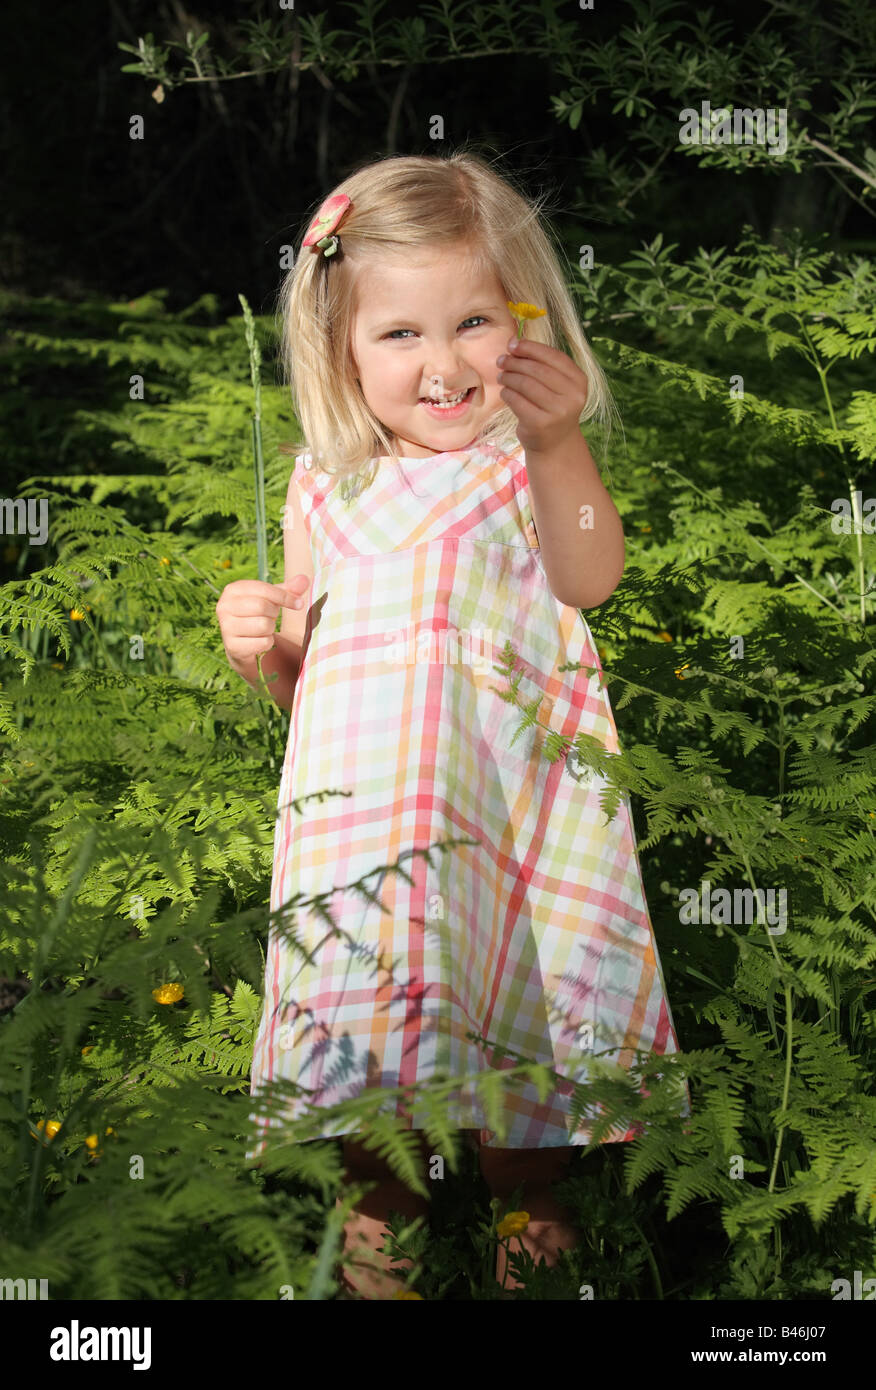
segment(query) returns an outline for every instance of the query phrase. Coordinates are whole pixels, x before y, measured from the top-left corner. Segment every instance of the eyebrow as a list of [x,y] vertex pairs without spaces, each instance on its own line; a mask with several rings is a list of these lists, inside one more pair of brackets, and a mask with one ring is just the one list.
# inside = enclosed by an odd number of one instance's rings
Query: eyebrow
[[[414,319],[406,320],[404,314],[399,314],[391,319],[383,321],[371,327],[371,332],[378,333],[401,326],[409,327]],[[462,317],[470,317],[507,307],[507,305],[490,304],[483,306],[478,306]]]

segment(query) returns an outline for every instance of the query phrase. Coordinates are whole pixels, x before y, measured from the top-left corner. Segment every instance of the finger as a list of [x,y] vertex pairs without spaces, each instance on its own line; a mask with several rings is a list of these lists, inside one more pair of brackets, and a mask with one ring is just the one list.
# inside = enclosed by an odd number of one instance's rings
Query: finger
[[574,379],[581,371],[567,354],[556,348],[524,338],[514,341],[514,347],[506,350],[506,361],[511,362],[518,360],[539,362],[546,366],[552,367],[570,380]]
[[517,412],[519,408],[525,407],[530,410],[535,410],[546,420],[553,418],[552,413],[544,408],[538,400],[529,395],[510,387],[505,387],[499,394],[502,399],[507,399],[507,403]]
[[569,387],[568,382],[557,373],[551,373],[542,366],[510,363],[507,360],[499,375],[499,382],[503,385],[509,385],[518,390],[524,390],[528,384],[531,390],[542,388],[558,399],[567,395]]
[[277,585],[263,584],[263,588],[270,600],[282,607],[289,606],[289,595],[291,590],[294,595],[300,595],[311,583],[307,576],[299,574],[288,581]]
[[253,656],[265,655],[275,647],[275,640],[273,636],[257,638],[251,638],[243,637],[234,641],[235,654],[238,658],[247,659]]
[[[248,618],[257,617],[275,619],[284,603],[255,595],[238,594],[225,605],[221,607],[217,605],[217,611],[226,613],[236,618]],[[289,601],[289,595],[284,593],[284,597]]]
[[304,596],[310,588],[311,582],[306,576],[300,575],[290,580],[283,590],[284,596],[281,600],[281,607],[287,607],[298,608],[302,606]]
[[223,592],[232,597],[236,595],[250,597],[254,596],[265,597],[277,602],[284,589],[284,584],[273,584],[265,581],[255,580],[239,580],[227,585]]
[[239,637],[260,637],[265,638],[274,632],[276,618],[260,616],[242,616],[236,615],[233,628],[235,638]]

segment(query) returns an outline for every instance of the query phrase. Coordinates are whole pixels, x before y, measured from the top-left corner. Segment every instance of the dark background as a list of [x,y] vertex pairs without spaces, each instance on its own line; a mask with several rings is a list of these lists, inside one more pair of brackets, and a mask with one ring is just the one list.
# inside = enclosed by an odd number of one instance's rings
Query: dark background
[[[217,293],[222,311],[238,312],[237,293],[244,292],[257,312],[269,312],[280,277],[279,248],[294,241],[311,206],[359,161],[392,153],[444,154],[465,139],[481,141],[535,192],[548,187],[559,219],[567,215],[598,238],[606,259],[661,232],[685,254],[700,246],[733,245],[744,222],[769,239],[794,226],[811,235],[827,230],[833,248],[873,246],[873,220],[818,168],[776,174],[754,168],[743,177],[673,154],[634,205],[634,220],[619,221],[610,205],[593,217],[593,189],[581,187],[581,155],[603,144],[610,155],[634,160],[634,122],[612,113],[607,100],[588,110],[576,131],[554,119],[549,100],[563,85],[547,60],[528,56],[505,56],[394,68],[363,68],[350,83],[311,70],[174,88],[160,105],[149,95],[155,84],[120,69],[135,58],[116,47],[151,32],[160,43],[206,27],[213,48],[230,55],[241,22],[267,19],[295,25],[297,16],[325,12],[330,24],[350,26],[354,12],[348,4],[297,2],[295,10],[218,0],[189,10],[179,0],[85,3],[63,0],[55,4],[14,3],[4,7],[0,131],[5,193],[0,221],[0,285],[9,290],[77,299],[93,292],[124,300],[161,286],[169,289],[168,309],[182,308],[206,291]],[[600,1],[583,19],[596,36],[609,35],[632,18],[627,0]],[[741,39],[764,15],[763,3],[749,2],[713,10]],[[379,17],[422,15],[424,6],[390,0]],[[445,118],[445,142],[429,140],[427,122],[434,111]],[[793,31],[800,40],[800,17],[775,17],[776,36]],[[144,141],[129,139],[129,118],[137,112],[147,121]],[[708,25],[708,11],[691,4],[690,18]],[[829,62],[830,30],[817,34]],[[563,17],[578,13],[577,0],[568,0]]]

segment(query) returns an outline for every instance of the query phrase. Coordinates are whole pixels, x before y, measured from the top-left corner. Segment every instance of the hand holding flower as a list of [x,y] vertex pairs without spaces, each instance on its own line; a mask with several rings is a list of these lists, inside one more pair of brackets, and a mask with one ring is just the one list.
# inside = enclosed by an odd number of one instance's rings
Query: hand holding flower
[[527,453],[549,453],[580,437],[579,420],[587,401],[588,385],[586,376],[566,353],[541,343],[520,338],[510,341],[508,351],[496,360],[499,367],[500,397],[512,409],[518,420],[517,436]]

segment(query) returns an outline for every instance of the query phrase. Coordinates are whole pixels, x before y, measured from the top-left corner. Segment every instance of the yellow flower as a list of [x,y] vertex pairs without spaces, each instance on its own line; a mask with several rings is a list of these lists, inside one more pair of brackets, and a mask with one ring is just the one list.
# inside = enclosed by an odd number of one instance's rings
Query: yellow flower
[[419,1293],[412,1290],[404,1290],[396,1292],[392,1297],[397,1300],[415,1300],[424,1301]]
[[70,618],[73,620],[80,620],[84,619],[85,613],[81,610],[77,608],[70,609]]
[[686,678],[680,673],[689,668],[689,663],[687,663],[680,668],[675,668],[675,673],[678,678],[682,680]]
[[224,569],[230,568],[232,563],[230,559],[226,559],[221,562],[221,567]]
[[673,640],[671,634],[664,630],[662,630],[657,634],[660,639],[665,641],[672,642]]
[[641,525],[640,529],[644,532],[651,532],[652,529],[650,525]]
[[162,556],[160,559],[159,563],[166,566],[169,566],[171,562],[169,558]]
[[85,1056],[89,1054],[93,1050],[93,1045],[86,1045],[81,1050],[81,1055]]
[[547,311],[525,302],[513,303],[509,301],[507,304],[510,312],[517,322],[518,326],[518,340],[523,336],[523,328],[525,321],[537,318],[545,315]]
[[527,1228],[530,1218],[529,1212],[524,1211],[509,1212],[499,1223],[497,1227],[497,1233],[500,1238],[504,1238],[518,1235]]
[[52,1140],[61,1128],[61,1123],[54,1120],[47,1121],[42,1120],[37,1123],[36,1129],[41,1130],[45,1127],[45,1132],[49,1139]]
[[152,990],[152,996],[159,1004],[171,1004],[179,1001],[184,996],[184,988],[178,983],[167,983]]
[[[91,1152],[97,1151],[97,1156],[101,1156],[103,1151],[97,1148],[98,1142],[98,1138],[97,1134],[87,1135],[85,1143]],[[111,1127],[107,1127],[105,1131],[107,1135],[115,1132]]]

